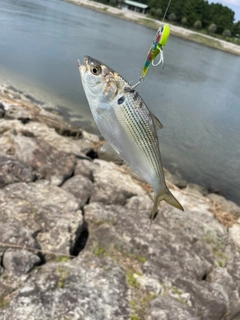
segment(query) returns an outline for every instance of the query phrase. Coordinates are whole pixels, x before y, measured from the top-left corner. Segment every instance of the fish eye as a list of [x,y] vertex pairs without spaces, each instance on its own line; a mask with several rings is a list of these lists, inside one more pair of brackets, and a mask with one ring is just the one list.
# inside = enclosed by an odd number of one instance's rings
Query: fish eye
[[93,75],[99,75],[101,71],[101,67],[96,65],[92,65],[90,69],[90,70]]

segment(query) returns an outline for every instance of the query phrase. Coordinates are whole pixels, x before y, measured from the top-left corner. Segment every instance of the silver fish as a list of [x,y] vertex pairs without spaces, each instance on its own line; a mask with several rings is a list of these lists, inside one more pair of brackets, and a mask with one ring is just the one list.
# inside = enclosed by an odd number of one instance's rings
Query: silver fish
[[101,133],[107,141],[118,154],[132,169],[136,173],[145,181],[153,187],[154,191],[154,203],[151,215],[151,221],[155,217],[160,201],[164,200],[168,203],[177,208],[183,210],[181,205],[170,192],[166,185],[162,165],[157,133],[157,129],[162,127],[161,123],[150,111],[138,93],[132,88],[128,82],[117,73],[99,61],[85,55],[83,65],[78,60],[78,65],[84,90],[94,119]]

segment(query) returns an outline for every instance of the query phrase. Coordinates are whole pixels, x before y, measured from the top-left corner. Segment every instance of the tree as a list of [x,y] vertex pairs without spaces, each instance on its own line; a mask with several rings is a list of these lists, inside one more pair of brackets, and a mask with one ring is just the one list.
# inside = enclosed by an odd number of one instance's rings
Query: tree
[[155,14],[156,18],[159,19],[162,17],[162,10],[163,9],[160,8],[156,9]]
[[202,27],[202,22],[199,20],[198,20],[194,22],[193,27],[196,29],[201,29]]
[[231,31],[227,29],[225,29],[222,34],[223,37],[231,37]]
[[168,17],[168,20],[171,21],[175,21],[176,19],[176,15],[174,13],[170,13]]
[[208,32],[210,33],[214,33],[217,31],[217,27],[216,24],[213,23],[209,25],[211,26],[208,27]]
[[235,37],[240,37],[240,21],[238,21],[238,22],[234,24],[233,29],[233,33]]
[[193,25],[195,21],[199,20],[202,21],[203,12],[204,6],[204,0],[186,0],[184,3],[183,9],[182,12],[183,16],[187,18],[187,25],[191,26]]
[[181,19],[181,23],[184,25],[188,24],[187,23],[187,19],[188,18],[184,17]]

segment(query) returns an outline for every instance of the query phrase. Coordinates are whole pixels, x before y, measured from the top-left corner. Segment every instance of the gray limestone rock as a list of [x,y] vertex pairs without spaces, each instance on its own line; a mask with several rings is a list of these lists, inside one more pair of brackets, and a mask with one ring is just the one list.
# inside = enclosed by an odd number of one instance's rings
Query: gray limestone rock
[[0,118],[3,118],[5,114],[5,109],[4,104],[0,102]]
[[[226,270],[227,263],[234,259],[235,253],[226,228],[217,222],[210,210],[209,203],[203,199],[199,199],[181,193],[173,190],[174,195],[184,206],[186,212],[180,212],[166,204],[162,204],[158,217],[154,221],[150,229],[147,208],[143,206],[143,210],[138,210],[139,205],[131,209],[128,203],[125,209],[121,206],[92,203],[84,207],[85,220],[89,222],[90,228],[90,234],[87,245],[86,250],[106,255],[115,256],[121,255],[123,262],[127,257],[132,260],[131,265],[136,267],[136,260],[140,263],[134,272],[137,276],[133,276],[132,283],[137,283],[131,292],[139,292],[138,285],[142,288],[154,288],[153,281],[158,281],[162,288],[163,295],[180,301],[176,307],[176,313],[181,317],[175,319],[209,319],[214,320],[225,319],[230,320],[232,315],[237,314],[240,310],[238,291],[238,285],[236,281],[233,287],[234,280],[230,273],[230,280],[228,286],[225,280],[220,281],[217,277],[213,277],[215,270],[219,270],[219,265]],[[154,306],[154,298],[150,304],[150,313],[153,319],[161,319],[160,314],[165,319],[171,319],[171,303],[167,304],[166,311],[159,306],[158,313]],[[234,298],[234,303],[228,302]],[[141,282],[141,277],[146,280]]]
[[62,189],[63,189],[70,193],[75,197],[78,202],[80,208],[82,208],[87,202],[90,198],[93,186],[92,182],[87,178],[83,176],[77,175],[69,179],[62,185]]
[[92,161],[81,159],[82,160],[77,160],[77,162],[74,173],[76,175],[80,175],[85,177],[92,181],[93,181],[93,171],[95,167],[95,166]]
[[185,189],[182,189],[185,191],[190,194],[193,194],[201,197],[202,196],[206,196],[208,193],[208,191],[203,187],[199,185],[192,183],[188,183]]
[[148,317],[147,316],[147,320],[200,320],[201,318],[196,315],[193,310],[177,300],[170,297],[166,297],[160,296],[158,298],[153,300],[150,304],[150,313]]
[[171,183],[179,187],[180,188],[185,188],[187,185],[187,181],[186,181],[180,177],[174,174],[173,174],[167,170],[164,170],[164,174],[166,181]]
[[124,272],[111,258],[99,258],[86,254],[69,262],[61,263],[50,263],[31,273],[28,279],[10,302],[9,306],[3,310],[0,309],[0,318],[22,320],[28,319],[49,320],[55,319],[78,320],[94,320],[98,319],[107,320],[130,320],[130,312],[128,302],[128,294]]
[[40,257],[27,250],[11,249],[7,249],[4,253],[3,255],[2,262],[3,267],[8,271],[13,272],[14,274],[19,276],[19,275],[27,273],[35,266],[40,264],[42,262],[41,261]]
[[115,204],[124,205],[127,199],[135,195],[143,195],[144,191],[140,185],[133,180],[129,175],[121,171],[121,168],[113,163],[109,163],[102,160],[94,160],[95,168],[93,172],[94,188],[92,193],[91,202],[101,202],[107,204]]
[[79,209],[79,205],[74,196],[66,191],[56,186],[51,185],[47,183],[20,183],[9,185],[0,191],[0,223],[18,222],[20,220],[22,225],[34,234],[46,258],[54,256],[51,252],[65,254],[69,254],[71,249],[74,244],[78,228],[82,225],[82,214]]
[[40,176],[42,178],[49,180],[52,184],[57,185],[61,185],[67,178],[71,176],[74,170],[76,162],[76,159],[74,155],[69,154],[59,151],[55,148],[51,146],[47,143],[36,139],[23,136],[16,136],[15,141],[15,153],[16,157],[25,163],[33,168]]
[[62,184],[64,180],[71,176],[74,170],[76,163],[76,158],[73,154],[69,154],[58,150],[43,140],[39,140],[31,136],[27,135],[18,135],[16,129],[15,131],[14,125],[17,129],[18,122],[16,125],[16,121],[11,121],[13,125],[12,128],[9,124],[3,123],[1,129],[4,133],[0,137],[0,152],[9,155],[13,155],[27,166],[33,167],[31,168],[37,172],[40,178],[48,179],[53,184],[58,185]]
[[[7,118],[17,118],[22,121],[0,119],[0,181],[3,181],[0,195],[0,319],[33,320],[61,319],[78,320],[128,320],[132,319],[151,320],[240,320],[240,256],[226,228],[217,221],[210,209],[213,202],[238,217],[240,208],[217,195],[209,195],[212,203],[204,197],[205,191],[197,187],[197,195],[190,196],[179,191],[172,191],[184,208],[184,213],[161,201],[158,216],[149,227],[149,216],[153,203],[150,196],[145,193],[151,189],[129,174],[128,168],[101,160],[87,161],[84,153],[95,158],[97,149],[102,143],[99,137],[86,132],[74,131],[75,138],[62,136],[56,132],[68,133],[68,126],[38,107],[30,106],[29,100],[24,99],[26,108],[20,108],[21,101],[13,103],[7,114]],[[166,178],[183,187],[181,179],[166,174]],[[37,174],[38,180],[31,182],[33,169]],[[9,89],[11,99],[16,94]],[[32,268],[40,263],[44,265]],[[24,114],[26,110],[32,114]]]
[[0,154],[0,188],[3,188],[5,185],[18,182],[31,182],[35,179],[35,175],[31,167],[27,165],[15,158],[2,154]]
[[34,117],[34,115],[32,111],[24,107],[24,105],[9,105],[5,112],[5,119],[9,120],[16,119],[24,121],[28,121],[30,119]]

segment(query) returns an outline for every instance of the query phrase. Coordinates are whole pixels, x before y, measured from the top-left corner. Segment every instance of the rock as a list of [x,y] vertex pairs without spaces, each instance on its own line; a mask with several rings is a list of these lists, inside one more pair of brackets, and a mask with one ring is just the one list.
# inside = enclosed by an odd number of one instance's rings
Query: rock
[[[125,208],[115,205],[107,205],[92,202],[84,207],[84,216],[89,225],[89,239],[85,250],[90,251],[97,255],[118,257],[120,264],[125,265],[128,260],[131,272],[129,286],[133,301],[142,312],[158,319],[162,314],[163,319],[171,319],[173,305],[177,304],[176,314],[183,314],[182,319],[209,319],[218,320],[231,313],[229,301],[234,297],[232,291],[238,292],[238,285],[229,271],[231,283],[235,283],[234,289],[229,284],[229,289],[214,277],[209,276],[214,270],[218,270],[220,265],[224,268],[235,256],[226,228],[217,222],[210,210],[209,203],[203,199],[199,199],[176,191],[172,191],[185,208],[184,213],[166,204],[162,204],[159,215],[149,229],[149,222],[147,208],[141,211],[134,208]],[[139,303],[140,299],[134,301],[134,297],[143,294],[143,290],[154,292],[154,286],[152,280],[149,281],[149,286],[145,285],[147,280],[140,284],[141,278],[145,279],[153,279],[163,288],[161,292],[174,302],[164,307],[153,308],[155,297],[148,294],[144,299],[151,301],[149,305],[150,313],[146,312],[147,305]],[[239,297],[234,293],[235,300],[234,305],[234,314],[240,313]],[[156,290],[154,294],[161,299]],[[145,315],[142,319],[148,319]]]
[[[35,239],[32,236],[31,232],[27,229],[22,226],[19,222],[7,222],[0,225],[0,239],[1,245],[6,244],[6,248],[8,247],[8,243],[9,244],[11,248],[11,245],[16,245],[25,248],[27,247],[33,249],[39,249],[39,246]],[[0,217],[2,217],[3,211],[1,211],[1,213]],[[1,222],[5,221],[1,218]]]
[[200,316],[200,319],[208,319],[215,320],[224,319],[229,312],[229,298],[226,291],[224,290],[222,286],[216,283],[198,282],[193,282],[189,280],[182,278],[178,278],[175,282],[178,287],[183,288],[186,292],[190,293],[192,305],[195,311],[196,309],[196,314]]
[[[86,158],[85,154],[81,151],[82,149],[82,140],[76,139],[69,137],[64,137],[57,133],[55,128],[49,128],[48,125],[34,121],[31,121],[25,124],[22,123],[16,120],[9,120],[1,119],[1,131],[7,133],[11,134],[14,129],[14,134],[19,136],[24,135],[22,136],[35,137],[39,141],[43,141],[52,147],[60,152],[68,153],[69,154],[73,154],[79,157]],[[61,123],[58,125],[61,126]],[[63,129],[65,128],[63,125]]]
[[30,131],[28,132],[32,132],[37,139],[45,142],[54,148],[56,148],[59,152],[63,152],[69,154],[73,154],[80,157],[85,158],[86,158],[85,154],[82,152],[81,141],[82,140],[77,139],[73,139],[69,137],[64,137],[58,134],[54,128],[49,128],[46,124],[42,123],[35,122],[31,122],[27,124],[26,124],[24,128],[24,129]]
[[230,228],[229,229],[229,234],[233,241],[238,247],[239,249],[240,247],[240,225],[236,224],[232,224],[234,225]]
[[95,167],[95,166],[91,161],[82,159],[84,160],[77,160],[77,163],[74,172],[75,175],[80,175],[85,177],[92,181],[93,181],[93,171]]
[[197,316],[197,314],[190,308],[178,301],[172,298],[168,297],[163,297],[159,296],[158,298],[153,300],[150,304],[150,313],[148,317],[147,316],[147,320],[200,320],[201,318]]
[[94,135],[96,134],[89,133],[84,130],[82,131],[81,150],[81,151],[86,154],[93,159],[96,158],[97,158],[97,151],[99,147],[100,147],[102,143],[99,137],[100,136]]
[[[40,263],[40,259],[37,255],[38,253],[37,249],[40,248],[38,244],[31,234],[29,230],[25,228],[18,222],[12,223],[3,223],[0,227],[0,262],[8,271],[12,271],[19,275],[22,273],[28,272],[34,265]],[[27,248],[32,251],[23,250],[21,249],[25,249]]]
[[49,180],[52,184],[57,185],[61,185],[67,178],[71,176],[74,170],[76,162],[74,155],[64,153],[59,151],[43,141],[40,141],[36,139],[22,136],[17,136],[15,139],[15,150],[16,148],[15,156],[22,161],[27,164],[31,166],[40,176],[42,178]]
[[4,104],[0,102],[0,119],[3,118],[4,118],[5,113],[5,109]]
[[240,207],[235,204],[234,202],[227,200],[222,196],[212,193],[213,194],[208,194],[207,197],[212,201],[213,205],[217,206],[218,207],[223,211],[229,212],[237,218],[239,218],[240,216]]
[[77,175],[69,179],[63,184],[62,188],[70,193],[75,197],[78,202],[80,208],[82,208],[87,202],[90,199],[93,186],[92,182],[87,178],[79,175]]
[[20,220],[22,225],[34,234],[46,259],[50,259],[55,255],[51,252],[61,253],[63,255],[68,255],[75,244],[78,229],[83,223],[81,211],[79,209],[79,205],[74,196],[59,187],[44,183],[20,183],[9,185],[0,191],[0,202],[1,206],[0,215],[0,223],[18,222]]
[[145,195],[141,196],[134,196],[128,199],[127,199],[125,207],[129,209],[140,211],[144,211],[149,213],[150,214],[153,207],[153,201],[150,197],[149,195]]
[[166,181],[171,183],[172,184],[177,186],[177,187],[181,188],[181,189],[186,187],[187,185],[187,181],[186,181],[180,177],[176,175],[175,175],[167,170],[165,168],[164,173],[164,174]]
[[23,123],[25,123],[27,122],[35,116],[32,110],[27,109],[24,105],[9,105],[6,111],[5,112],[5,119],[10,120],[17,119],[23,121]]
[[1,154],[0,155],[0,188],[3,188],[5,185],[18,182],[31,182],[35,179],[35,175],[31,167],[18,160],[13,157],[8,156]]
[[222,286],[222,290],[226,292],[228,296],[229,309],[229,313],[228,316],[231,320],[235,316],[236,316],[240,309],[240,299],[238,290],[240,286],[236,287],[236,284],[231,276],[225,268],[216,268],[208,275],[207,280],[207,281],[217,283],[221,285]]
[[95,168],[93,172],[94,188],[92,193],[91,202],[102,202],[106,204],[115,204],[124,205],[127,199],[135,195],[143,195],[144,191],[140,185],[135,182],[130,176],[120,171],[120,168],[113,163],[108,163],[102,160],[94,160]]
[[107,161],[111,161],[118,164],[122,164],[123,162],[123,161],[113,148],[108,143],[104,143],[101,147],[99,147],[97,151],[98,157],[99,159]]
[[[97,158],[97,149],[104,142],[98,137],[79,130],[73,130],[56,115],[43,111],[40,107],[31,105],[23,93],[0,87],[0,95],[5,97],[7,107],[12,105],[7,117],[19,117],[19,112],[31,112],[31,121],[24,115],[17,120],[0,119],[0,175],[3,187],[0,192],[0,319],[32,320],[61,319],[161,320],[181,319],[211,320],[238,320],[240,313],[240,253],[231,238],[234,228],[239,232],[238,225],[230,230],[219,223],[212,212],[214,199],[210,200],[202,196],[206,191],[189,183],[187,191],[195,190],[196,196],[180,191],[170,190],[184,207],[184,213],[162,201],[159,207],[159,214],[149,228],[149,214],[153,206],[151,188],[130,173],[126,165],[119,166],[97,159],[90,162],[88,157]],[[169,174],[171,181],[183,187],[182,179]],[[230,208],[238,218],[238,206],[227,203]],[[36,173],[37,179],[31,182],[31,173]],[[14,100],[18,94],[20,101]],[[25,107],[19,109],[23,103]]]
[[186,188],[184,189],[183,190],[190,194],[193,194],[201,197],[202,196],[206,196],[208,194],[207,190],[203,187],[199,185],[191,183],[188,183]]
[[130,320],[130,312],[128,304],[128,295],[124,271],[110,258],[99,258],[86,254],[72,261],[61,263],[50,263],[42,268],[31,273],[28,279],[4,310],[0,309],[0,319],[9,319],[24,320],[28,318],[41,320],[54,319],[83,319],[94,320],[98,319],[111,320],[115,319],[122,320]]
[[160,284],[158,280],[159,279],[151,278],[153,277],[148,277],[143,275],[133,274],[133,276],[136,280],[137,284],[143,288],[144,290],[148,290],[149,292],[154,293],[158,295],[162,292],[163,288]]
[[76,159],[74,155],[63,152],[58,150],[47,143],[43,141],[30,136],[17,135],[17,131],[13,128],[19,129],[18,127],[19,123],[14,125],[14,121],[10,121],[13,126],[10,131],[10,125],[3,122],[1,129],[4,134],[0,138],[0,152],[7,154],[13,155],[26,165],[31,166],[33,170],[37,172],[40,178],[48,179],[53,184],[58,185],[62,184],[64,180],[72,175],[76,163]]
[[40,264],[41,260],[38,256],[26,250],[12,249],[7,249],[4,253],[2,261],[3,266],[6,270],[10,271],[19,276],[19,275],[27,273],[35,266]]

